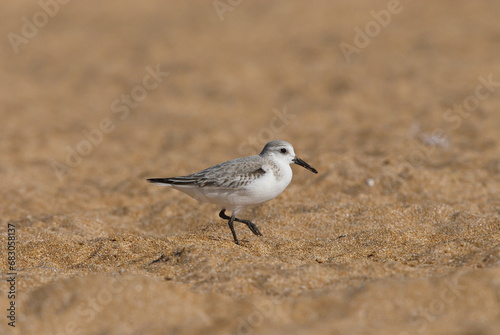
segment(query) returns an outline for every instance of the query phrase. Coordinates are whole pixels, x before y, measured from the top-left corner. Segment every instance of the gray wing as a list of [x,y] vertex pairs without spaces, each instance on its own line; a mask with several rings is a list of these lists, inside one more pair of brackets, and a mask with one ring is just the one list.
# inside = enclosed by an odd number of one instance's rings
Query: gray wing
[[190,175],[170,178],[158,178],[148,179],[149,182],[179,186],[215,187],[230,188],[238,188],[246,185],[252,181],[259,178],[268,173],[266,168],[264,167],[262,158],[257,155],[227,161]]

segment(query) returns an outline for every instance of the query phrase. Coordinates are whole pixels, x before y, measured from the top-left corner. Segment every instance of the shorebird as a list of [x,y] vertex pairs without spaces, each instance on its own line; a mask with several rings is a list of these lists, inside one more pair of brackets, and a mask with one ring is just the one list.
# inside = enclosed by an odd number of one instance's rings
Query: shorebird
[[[266,144],[260,154],[252,156],[230,160],[189,175],[169,178],[149,178],[148,182],[163,186],[168,186],[183,192],[201,202],[206,202],[216,204],[222,207],[218,217],[227,220],[235,243],[240,244],[234,229],[234,221],[244,223],[255,235],[262,236],[258,228],[252,221],[236,218],[237,213],[245,207],[259,204],[269,201],[282,193],[292,180],[292,171],[290,164],[298,164],[314,173],[318,173],[316,169],[296,156],[292,145],[286,141],[275,140]],[[231,217],[225,214],[226,209],[231,212]]]

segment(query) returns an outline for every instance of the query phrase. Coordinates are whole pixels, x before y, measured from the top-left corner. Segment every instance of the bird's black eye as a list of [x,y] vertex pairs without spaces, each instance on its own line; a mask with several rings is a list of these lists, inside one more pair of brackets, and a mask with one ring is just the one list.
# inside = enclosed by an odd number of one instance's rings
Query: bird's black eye
[[281,150],[280,148],[280,152],[284,154],[287,153],[287,149],[286,148],[282,148]]

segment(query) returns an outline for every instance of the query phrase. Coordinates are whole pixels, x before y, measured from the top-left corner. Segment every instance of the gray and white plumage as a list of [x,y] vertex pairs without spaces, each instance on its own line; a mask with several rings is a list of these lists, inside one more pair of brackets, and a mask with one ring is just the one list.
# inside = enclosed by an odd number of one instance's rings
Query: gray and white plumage
[[[251,221],[236,219],[235,215],[245,206],[261,204],[278,196],[289,184],[292,178],[292,171],[290,167],[292,163],[300,165],[313,172],[318,173],[311,166],[295,156],[294,150],[291,144],[284,141],[277,140],[267,143],[260,154],[252,156],[230,160],[186,176],[167,178],[152,178],[147,181],[159,185],[172,187],[185,193],[199,201],[212,203],[220,205],[223,209],[219,215],[225,219],[224,209],[231,210],[233,220],[246,223]],[[232,228],[234,239],[238,243],[234,230]]]

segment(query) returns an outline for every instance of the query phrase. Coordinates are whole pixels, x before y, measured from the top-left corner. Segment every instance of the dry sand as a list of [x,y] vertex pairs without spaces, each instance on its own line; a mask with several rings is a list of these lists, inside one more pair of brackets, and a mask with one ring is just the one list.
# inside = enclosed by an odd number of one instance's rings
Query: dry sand
[[[388,9],[388,1],[233,1],[220,18],[211,1],[73,1],[55,6],[48,0],[51,17],[35,1],[9,1],[0,12],[2,82],[0,93],[0,165],[2,273],[0,334],[498,334],[500,329],[500,5],[499,1],[402,1],[388,18],[377,12]],[[256,222],[264,236],[257,237],[241,224],[235,226],[243,245],[234,245],[227,224],[218,218],[216,205],[200,204],[180,192],[147,184],[145,178],[184,175],[232,158],[257,153],[270,138],[289,140],[299,156],[321,171],[317,176],[297,166],[293,182],[281,196],[241,215]],[[7,223],[16,225],[16,299],[8,300]],[[6,310],[11,300],[16,303],[16,328],[7,326]],[[339,45],[358,47],[347,62]],[[355,37],[355,28],[369,29],[370,37]],[[384,28],[374,17],[387,21]],[[35,19],[40,28],[28,27]],[[464,103],[468,109],[451,108]]]

